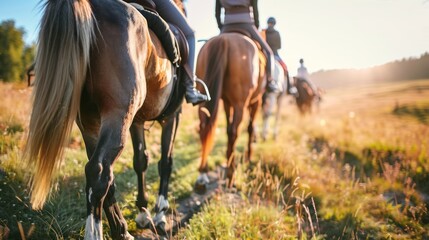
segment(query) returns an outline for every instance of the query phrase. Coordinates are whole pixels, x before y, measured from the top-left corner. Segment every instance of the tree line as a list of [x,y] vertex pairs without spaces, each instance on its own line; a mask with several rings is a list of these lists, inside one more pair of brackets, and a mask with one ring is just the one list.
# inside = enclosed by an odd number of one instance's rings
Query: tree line
[[34,43],[30,45],[26,45],[24,41],[25,30],[23,28],[19,28],[15,26],[15,20],[6,20],[0,23],[0,81],[7,82],[15,82],[22,81],[26,72],[26,69],[31,65],[34,60],[35,56],[35,51],[36,47]]
[[424,79],[429,79],[429,52],[427,52],[416,58],[406,58],[370,68],[360,69],[344,69],[321,71],[316,72],[311,75],[312,80],[318,85],[323,88],[330,88],[352,86],[360,84],[383,82]]

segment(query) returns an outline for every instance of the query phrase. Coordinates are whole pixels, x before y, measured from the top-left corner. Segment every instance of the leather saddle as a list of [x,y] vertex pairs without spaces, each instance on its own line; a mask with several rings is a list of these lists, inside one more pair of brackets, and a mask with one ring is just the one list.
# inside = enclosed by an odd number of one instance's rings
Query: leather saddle
[[236,33],[241,34],[251,39],[255,43],[259,50],[263,52],[263,50],[260,44],[254,39],[252,37],[249,31],[246,30],[238,27],[231,27],[226,30],[225,30],[220,33]]
[[247,30],[237,27],[235,28],[230,28],[227,30],[221,32],[224,33],[238,33],[246,36],[252,39],[251,34]]
[[[189,55],[189,48],[187,40],[185,36],[181,30],[175,25],[171,23],[168,23],[171,32],[172,32],[176,39],[179,50],[180,56],[180,60],[179,64],[182,65],[186,63]],[[156,4],[151,0],[123,0],[126,2],[132,5],[138,9],[140,9],[136,5],[136,4],[140,6],[144,9],[152,12],[158,14],[156,8]],[[161,36],[157,36],[163,44],[170,41],[165,41]],[[171,46],[171,48],[165,48],[166,52],[169,49],[176,48],[176,46]]]

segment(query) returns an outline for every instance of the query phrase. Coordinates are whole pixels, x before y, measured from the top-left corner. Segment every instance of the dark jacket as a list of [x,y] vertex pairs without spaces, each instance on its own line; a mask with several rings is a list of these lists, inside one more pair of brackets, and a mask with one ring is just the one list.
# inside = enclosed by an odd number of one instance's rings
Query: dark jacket
[[281,38],[279,32],[272,27],[268,27],[266,30],[266,41],[271,48],[274,54],[277,55],[278,55],[278,50],[281,49]]

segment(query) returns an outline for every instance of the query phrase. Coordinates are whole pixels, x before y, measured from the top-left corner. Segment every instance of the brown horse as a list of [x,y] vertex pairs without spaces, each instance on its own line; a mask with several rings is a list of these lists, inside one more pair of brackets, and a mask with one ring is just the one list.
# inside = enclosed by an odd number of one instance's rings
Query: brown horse
[[318,99],[316,94],[306,80],[300,78],[294,77],[294,85],[296,86],[298,93],[299,94],[295,97],[297,105],[299,111],[302,115],[311,114],[313,110],[314,105],[319,103],[319,99]]
[[254,136],[254,124],[255,116],[260,106],[264,80],[266,72],[260,69],[265,69],[265,58],[253,40],[241,34],[235,33],[223,33],[207,41],[200,51],[198,56],[196,73],[199,78],[204,79],[212,96],[212,100],[200,106],[199,111],[200,127],[199,132],[202,145],[202,154],[200,168],[199,166],[200,175],[195,186],[203,188],[209,182],[206,174],[208,170],[207,161],[208,156],[213,146],[219,105],[220,100],[222,99],[227,121],[227,127],[228,143],[226,157],[228,163],[228,167],[226,175],[229,181],[228,186],[232,186],[233,182],[233,174],[235,170],[235,165],[233,152],[239,132],[239,126],[243,118],[244,113],[247,109],[250,114],[250,121],[248,127],[249,139],[247,153],[247,159],[249,159],[252,153],[251,142]]
[[[85,231],[85,239],[103,239],[102,226],[102,210],[104,210],[110,226],[112,239],[132,239],[115,197],[115,189],[113,165],[124,148],[128,130],[130,129],[134,152],[133,165],[138,179],[138,192],[136,204],[140,212],[136,219],[138,226],[146,227],[151,219],[146,210],[148,203],[145,184],[145,174],[148,164],[144,134],[144,122],[150,120],[157,120],[162,125],[161,158],[158,164],[160,187],[153,221],[159,233],[163,233],[165,224],[165,213],[169,205],[167,200],[168,186],[172,168],[172,149],[179,120],[179,111],[184,95],[184,87],[174,80],[176,73],[159,40],[148,28],[147,21],[130,5],[118,0],[48,0],[45,5],[42,21],[40,25],[39,42],[35,68],[36,76],[33,97],[33,109],[31,117],[25,155],[35,169],[31,184],[31,205],[36,209],[43,207],[49,191],[52,175],[59,168],[65,146],[75,119],[83,137],[89,161],[85,166],[87,215]],[[176,75],[182,77],[181,70]]]

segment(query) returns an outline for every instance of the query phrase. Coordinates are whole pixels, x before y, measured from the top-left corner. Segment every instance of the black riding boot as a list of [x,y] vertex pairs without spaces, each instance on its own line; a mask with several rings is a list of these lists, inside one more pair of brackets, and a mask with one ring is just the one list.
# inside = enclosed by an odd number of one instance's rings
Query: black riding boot
[[182,67],[184,68],[186,72],[186,76],[184,82],[186,90],[185,97],[187,103],[192,103],[193,105],[197,105],[203,102],[209,101],[211,99],[210,98],[209,94],[205,95],[198,91],[195,87],[195,78],[196,78],[192,73],[191,75],[190,69],[186,66]]

